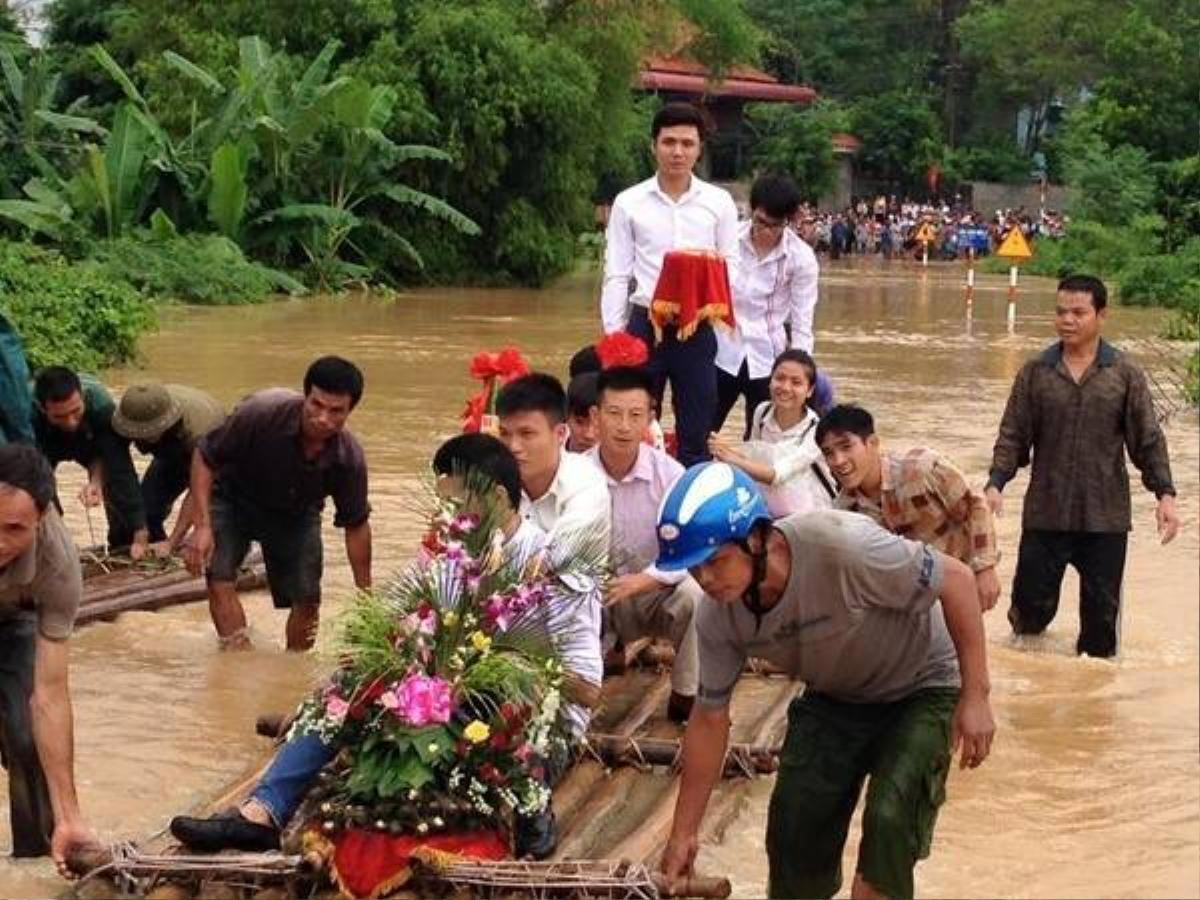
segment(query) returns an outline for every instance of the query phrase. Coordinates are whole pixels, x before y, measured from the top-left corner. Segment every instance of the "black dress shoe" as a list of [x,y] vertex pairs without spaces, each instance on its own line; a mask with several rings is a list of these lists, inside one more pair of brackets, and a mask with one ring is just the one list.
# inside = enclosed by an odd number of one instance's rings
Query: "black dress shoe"
[[531,859],[535,861],[543,860],[552,855],[557,847],[557,830],[555,818],[552,810],[548,808],[543,812],[530,816],[517,815],[515,822],[514,854],[517,859]]
[[694,702],[694,696],[685,695],[672,691],[667,704],[667,716],[670,721],[677,724],[682,724],[688,721]]
[[257,852],[280,849],[280,833],[277,828],[251,822],[238,814],[206,818],[179,816],[170,821],[170,832],[182,843],[192,850],[202,853],[213,853],[226,849],[235,849],[250,852]]

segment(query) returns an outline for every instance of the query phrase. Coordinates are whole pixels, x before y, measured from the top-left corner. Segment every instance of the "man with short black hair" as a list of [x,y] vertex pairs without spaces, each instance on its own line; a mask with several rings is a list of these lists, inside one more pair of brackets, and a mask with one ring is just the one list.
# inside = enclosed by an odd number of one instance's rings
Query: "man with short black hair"
[[1055,324],[1060,340],[1024,365],[1015,378],[995,444],[986,498],[997,516],[1002,510],[1001,491],[1020,468],[1032,462],[1032,473],[1024,501],[1021,540],[1008,618],[1016,634],[1041,634],[1057,613],[1062,578],[1069,563],[1080,574],[1080,630],[1076,651],[1096,657],[1113,657],[1119,650],[1122,581],[1131,520],[1130,491],[1124,453],[1141,472],[1143,485],[1155,495],[1158,532],[1164,545],[1175,537],[1179,524],[1166,440],[1158,421],[1143,370],[1100,336],[1106,316],[1107,292],[1102,281],[1090,275],[1071,275],[1058,283]]
[[69,852],[95,842],[81,815],[74,780],[73,716],[68,683],[68,645],[83,591],[77,551],[54,505],[54,480],[50,466],[37,449],[20,443],[0,447],[0,710],[0,749],[9,777],[10,810],[14,857],[42,856],[49,851],[63,874]]
[[338,356],[317,359],[305,373],[303,396],[287,389],[268,389],[249,396],[221,425],[201,439],[193,456],[190,485],[195,523],[187,552],[188,568],[197,574],[207,566],[210,611],[223,648],[248,649],[245,614],[236,592],[236,575],[252,540],[260,544],[275,607],[290,609],[286,629],[288,650],[308,650],[314,642],[318,624],[322,568],[321,513],[326,497],[332,497],[336,509],[334,525],[344,529],[346,550],[356,587],[364,589],[371,585],[371,543],[366,460],[360,443],[344,426],[363,393],[363,377],[356,365]]
[[596,445],[595,423],[591,412],[596,405],[598,372],[584,372],[572,377],[567,387],[567,400],[568,406],[567,421],[569,432],[566,449],[574,453],[586,453]]
[[717,346],[709,311],[701,310],[695,332],[684,338],[676,325],[666,325],[659,334],[652,323],[649,310],[666,253],[673,250],[714,250],[724,258],[732,283],[738,263],[736,206],[728,192],[700,180],[692,173],[703,149],[706,127],[701,110],[687,103],[667,103],[654,117],[651,133],[656,175],[620,193],[614,201],[606,234],[606,257],[601,303],[602,326],[606,334],[625,330],[645,341],[651,352],[648,368],[655,380],[655,403],[659,408],[665,383],[670,380],[675,412],[680,461],[686,466],[708,458],[707,439],[717,401],[715,358]]
[[643,437],[653,415],[652,379],[642,368],[615,366],[599,374],[597,402],[591,413],[599,443],[586,455],[606,480],[611,502],[610,555],[615,576],[607,587],[608,622],[620,641],[627,644],[644,637],[668,638],[675,650],[667,712],[671,721],[685,722],[692,708],[698,680],[696,642],[693,613],[701,591],[686,572],[662,572],[653,564],[657,556],[657,512],[670,487],[684,472],[682,465],[662,451],[645,443]]
[[129,442],[114,431],[112,424],[115,405],[109,393],[99,381],[88,375],[80,375],[66,367],[53,366],[40,370],[35,380],[32,422],[37,444],[53,467],[66,460],[74,461],[87,470],[89,479],[78,495],[86,509],[103,504],[108,522],[107,544],[110,550],[129,548],[131,558],[138,559],[145,555],[149,541],[145,512],[136,472],[130,455]]
[[866,515],[888,530],[908,539],[922,541],[969,566],[975,575],[981,610],[990,611],[999,599],[1000,587],[995,568],[1000,558],[992,516],[982,495],[971,489],[964,475],[947,456],[927,448],[913,448],[901,454],[883,450],[871,414],[857,405],[836,405],[822,418],[816,429],[816,441],[840,486],[834,507]]
[[501,439],[514,454],[520,470],[523,493],[520,509],[523,518],[533,521],[555,541],[568,537],[599,552],[607,555],[609,532],[609,497],[603,478],[584,457],[563,449],[567,436],[565,392],[557,379],[545,373],[532,373],[511,381],[501,389],[496,404]]
[[717,354],[718,402],[712,430],[718,433],[739,396],[745,398],[745,428],[743,440],[749,440],[754,410],[768,399],[772,366],[781,352],[794,348],[814,352],[813,317],[818,298],[819,265],[814,252],[789,226],[801,203],[800,191],[789,177],[769,174],[758,177],[750,192],[751,217],[739,226],[737,279],[731,283],[737,331],[717,333]]

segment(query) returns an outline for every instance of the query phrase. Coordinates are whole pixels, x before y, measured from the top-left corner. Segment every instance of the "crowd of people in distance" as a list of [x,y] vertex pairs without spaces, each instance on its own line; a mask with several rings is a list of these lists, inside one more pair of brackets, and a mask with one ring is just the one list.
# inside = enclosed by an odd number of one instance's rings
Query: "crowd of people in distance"
[[807,204],[802,205],[792,223],[797,232],[818,253],[835,260],[845,256],[895,258],[920,258],[927,242],[929,258],[947,260],[986,256],[995,251],[1012,228],[1019,228],[1027,240],[1062,238],[1069,217],[1053,209],[1031,212],[1024,208],[998,209],[992,214],[976,211],[956,196],[953,201],[934,200],[925,202],[879,196],[872,201],[864,197],[840,211],[821,211]]

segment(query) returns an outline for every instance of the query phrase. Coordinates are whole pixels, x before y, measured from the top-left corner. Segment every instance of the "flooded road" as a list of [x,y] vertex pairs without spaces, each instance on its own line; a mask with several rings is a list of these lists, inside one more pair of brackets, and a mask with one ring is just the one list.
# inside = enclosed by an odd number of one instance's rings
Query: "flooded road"
[[[992,759],[980,771],[952,774],[932,857],[917,870],[921,896],[1200,896],[1200,611],[1199,448],[1195,414],[1174,418],[1168,431],[1184,529],[1173,544],[1160,548],[1154,533],[1153,499],[1137,487],[1127,575],[1123,658],[1116,664],[1074,658],[1077,581],[1069,574],[1059,618],[1045,637],[1018,648],[1008,638],[1004,599],[987,621],[998,734]],[[366,448],[370,467],[377,580],[409,557],[419,528],[410,509],[438,440],[455,432],[462,403],[474,388],[465,371],[472,353],[516,343],[536,367],[563,375],[572,352],[595,337],[598,276],[588,273],[545,291],[416,291],[393,299],[361,298],[291,301],[257,307],[171,309],[163,313],[161,331],[143,341],[145,374],[202,387],[229,404],[258,386],[298,386],[308,361],[325,352],[349,356],[367,373],[366,395],[349,423]],[[289,709],[321,670],[320,660],[282,654],[283,619],[262,592],[246,599],[256,651],[220,655],[203,603],[155,614],[136,613],[82,630],[72,641],[78,784],[85,813],[104,839],[143,837],[238,776],[266,745],[252,733],[256,714]],[[889,268],[826,267],[817,316],[817,360],[834,376],[840,397],[869,407],[888,446],[929,445],[950,454],[979,486],[983,483],[996,427],[1013,377],[1024,359],[1051,340],[1052,283],[1024,284],[1014,335],[1006,333],[1003,279],[982,279],[968,326],[958,268],[931,267],[927,275],[898,263]],[[700,869],[732,876],[739,897],[762,896],[766,886],[763,838],[769,781],[758,785],[722,844],[701,849]],[[1138,340],[1157,332],[1163,313],[1117,307],[1110,312],[1107,337],[1136,349],[1143,364],[1159,372],[1163,362]],[[47,862],[0,861],[0,897],[38,897],[60,890]],[[998,522],[1005,596],[1011,583],[1026,473],[1006,490],[1007,512]],[[353,585],[338,533],[326,527],[325,614],[330,615]],[[61,467],[62,496],[74,497],[82,472]],[[77,507],[67,516],[78,541],[88,543],[88,525]],[[142,372],[108,372],[109,383],[118,391]],[[0,824],[0,848],[10,845],[6,820]]]

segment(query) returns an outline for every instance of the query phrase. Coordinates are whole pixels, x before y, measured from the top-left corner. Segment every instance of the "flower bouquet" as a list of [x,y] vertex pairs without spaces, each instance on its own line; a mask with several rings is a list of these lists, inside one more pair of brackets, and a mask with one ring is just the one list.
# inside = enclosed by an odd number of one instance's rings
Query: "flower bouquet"
[[475,484],[467,491],[471,504],[442,501],[435,508],[416,563],[401,576],[372,592],[360,595],[344,618],[336,672],[301,706],[292,735],[315,734],[342,750],[310,797],[312,835],[334,845],[333,871],[341,886],[358,897],[376,892],[382,881],[395,888],[406,878],[409,854],[420,845],[492,860],[509,855],[513,816],[536,816],[551,802],[547,762],[566,757],[570,733],[564,692],[572,681],[563,657],[580,637],[572,632],[570,605],[591,600],[580,591],[580,584],[593,584],[602,563],[588,551],[554,553],[563,563],[552,565],[542,544],[524,545],[505,537],[498,515],[477,500],[495,492]]
[[516,347],[507,347],[496,353],[480,352],[472,358],[469,370],[471,377],[482,382],[479,391],[468,400],[462,415],[462,432],[467,433],[482,432],[495,434],[499,431],[495,416],[495,406],[499,388],[516,378],[529,373],[530,367]]

